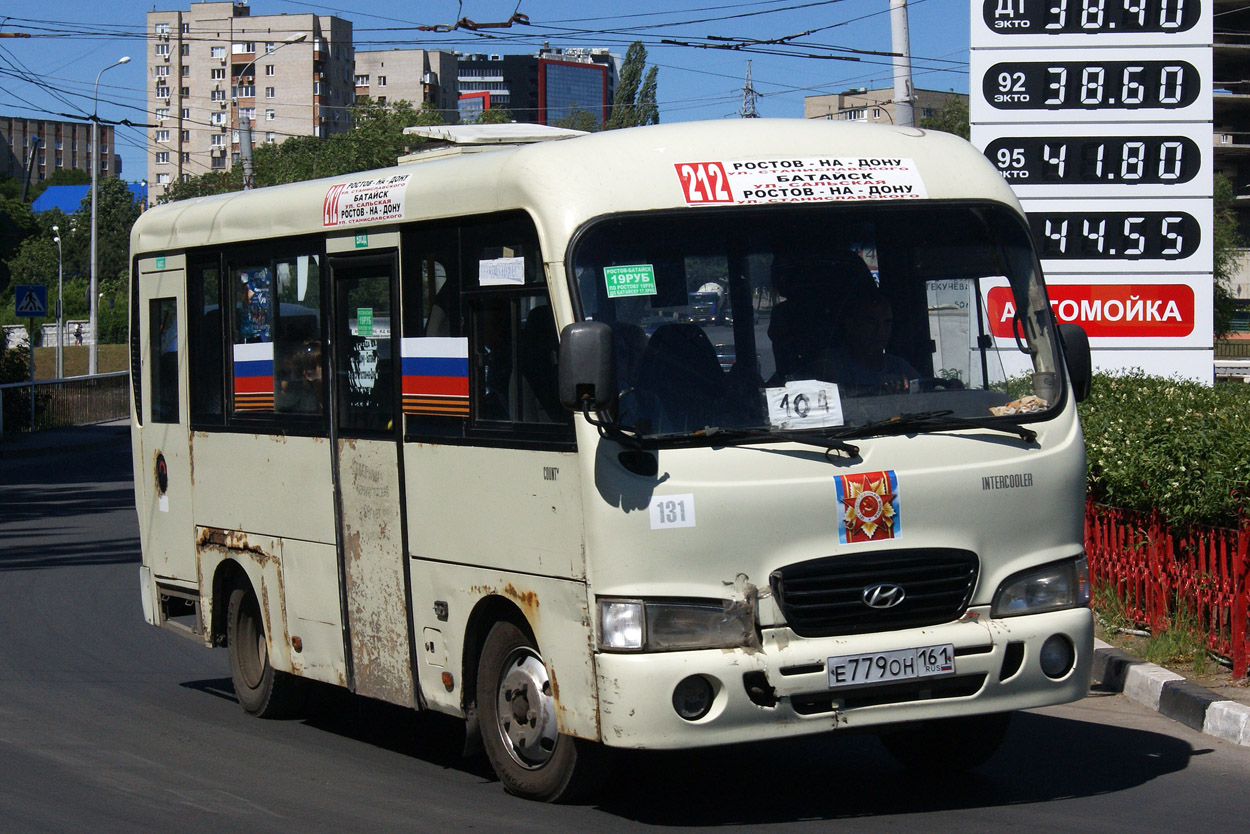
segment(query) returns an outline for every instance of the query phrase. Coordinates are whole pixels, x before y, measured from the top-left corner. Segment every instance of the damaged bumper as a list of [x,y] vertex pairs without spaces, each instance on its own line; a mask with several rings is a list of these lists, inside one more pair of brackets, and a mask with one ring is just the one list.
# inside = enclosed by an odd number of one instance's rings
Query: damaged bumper
[[[785,627],[764,630],[761,649],[703,650],[640,655],[601,653],[596,656],[602,741],[609,746],[658,749],[706,746],[826,732],[834,729],[866,728],[909,721],[1010,711],[1070,702],[1086,696],[1093,653],[1093,617],[1088,607],[992,621],[987,608],[974,608],[960,621],[938,626],[885,633],[802,639]],[[831,689],[827,664],[829,658],[940,645],[954,646],[954,674]],[[709,686],[712,700],[706,714],[694,720],[680,717],[674,703],[674,691],[691,676],[701,676]],[[1042,646],[1057,634],[1075,651],[1070,669],[1054,678],[1042,669]]]

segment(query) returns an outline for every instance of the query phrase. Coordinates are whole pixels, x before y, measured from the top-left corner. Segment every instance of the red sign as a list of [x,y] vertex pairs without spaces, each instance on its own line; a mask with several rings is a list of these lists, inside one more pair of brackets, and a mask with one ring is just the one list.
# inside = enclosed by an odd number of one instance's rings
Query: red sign
[[[1189,336],[1195,327],[1195,306],[1193,289],[1187,284],[1051,284],[1047,287],[1052,310],[1059,322],[1080,324],[1090,338],[1179,338]],[[1013,338],[1013,323],[1016,313],[1015,302],[1009,287],[996,287],[989,290],[987,300],[991,331],[997,338]]]
[[733,198],[724,166],[721,162],[675,163],[675,168],[681,182],[687,204],[733,203]]
[[839,538],[842,543],[857,543],[899,538],[901,531],[897,477],[893,470],[835,476],[835,485],[839,506]]

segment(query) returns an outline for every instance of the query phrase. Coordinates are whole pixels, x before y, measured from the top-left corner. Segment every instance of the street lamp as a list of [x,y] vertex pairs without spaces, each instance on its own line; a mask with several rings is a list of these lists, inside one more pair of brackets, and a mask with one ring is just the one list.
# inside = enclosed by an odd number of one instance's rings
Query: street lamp
[[[238,126],[240,149],[240,159],[242,164],[243,188],[247,190],[253,189],[253,176],[251,130],[250,119],[242,113],[242,109],[238,105],[238,89],[242,84],[242,80],[248,69],[254,66],[257,58],[253,57],[237,74],[238,82],[234,85],[235,91],[233,102]],[[307,33],[300,33],[287,37],[271,51],[265,54],[270,55],[286,46],[303,41],[307,38]],[[255,98],[255,87],[253,83],[253,98]]]
[[63,363],[64,328],[63,307],[63,269],[62,244],[57,224],[50,227],[55,234],[54,239],[58,249],[58,284],[57,307],[57,340],[56,363],[56,375],[58,379],[64,378]]
[[98,221],[98,178],[99,168],[98,89],[100,78],[105,71],[130,62],[130,57],[126,56],[100,70],[95,81],[93,99],[92,134],[90,158],[91,166],[91,218],[90,241],[90,293],[89,328],[91,341],[89,349],[88,374],[93,375],[97,373],[98,319],[97,233]]

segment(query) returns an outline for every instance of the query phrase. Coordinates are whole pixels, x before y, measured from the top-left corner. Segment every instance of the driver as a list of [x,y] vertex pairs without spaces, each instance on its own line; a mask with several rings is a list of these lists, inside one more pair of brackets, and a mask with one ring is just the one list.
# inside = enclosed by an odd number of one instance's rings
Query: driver
[[905,359],[885,352],[892,333],[893,316],[892,307],[887,297],[873,284],[857,290],[845,301],[838,317],[838,325],[833,344],[815,356],[809,368],[813,377],[866,393],[895,393],[909,390],[912,381],[920,375]]

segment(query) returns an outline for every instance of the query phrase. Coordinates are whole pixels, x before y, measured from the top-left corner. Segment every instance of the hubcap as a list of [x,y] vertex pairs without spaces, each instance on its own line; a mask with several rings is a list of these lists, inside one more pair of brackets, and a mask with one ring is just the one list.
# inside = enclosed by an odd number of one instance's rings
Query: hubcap
[[531,648],[519,648],[511,652],[505,662],[497,699],[497,720],[501,736],[509,753],[518,764],[531,769],[540,767],[550,759],[558,736],[555,715],[555,705],[550,682],[543,661]]

